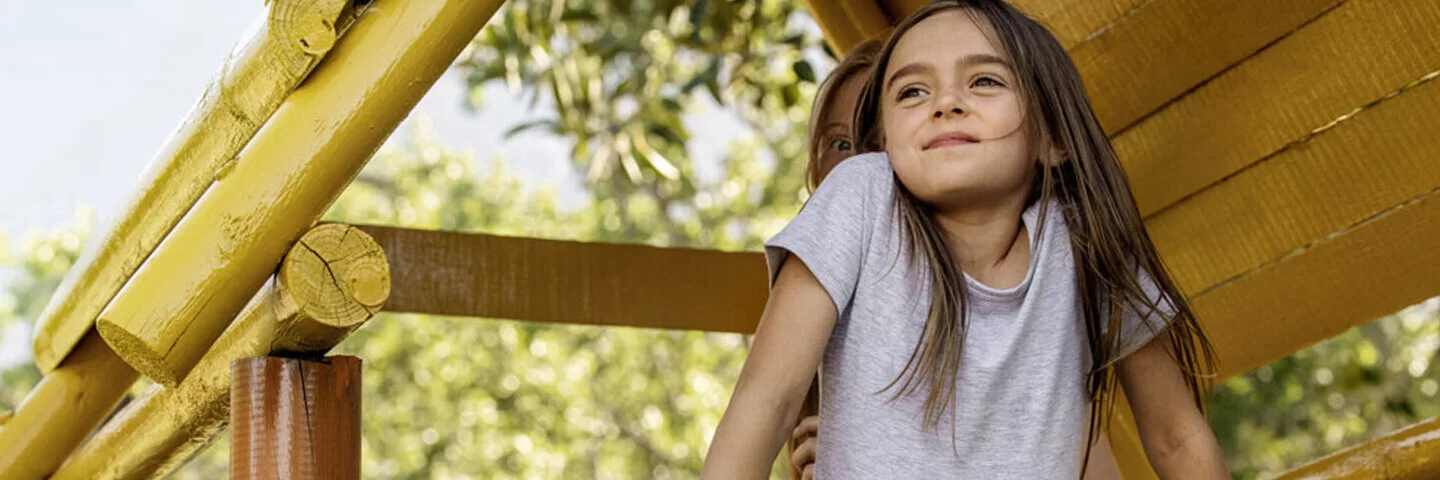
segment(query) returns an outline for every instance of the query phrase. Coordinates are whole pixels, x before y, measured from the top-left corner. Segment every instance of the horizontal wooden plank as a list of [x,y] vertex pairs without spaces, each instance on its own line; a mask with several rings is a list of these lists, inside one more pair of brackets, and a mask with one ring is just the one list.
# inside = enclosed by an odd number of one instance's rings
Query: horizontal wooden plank
[[1435,70],[1440,69],[1440,31],[1433,27],[1440,22],[1440,4],[1431,0],[1350,0],[1193,91],[1114,138],[1114,144],[1134,185],[1134,192],[1142,213],[1148,216],[1274,153],[1298,138]]
[[1392,433],[1384,437],[1346,449],[1275,477],[1279,480],[1366,480],[1375,479],[1398,480],[1416,480],[1440,478],[1440,418],[1430,418]]
[[359,225],[384,248],[391,267],[391,294],[384,311],[498,318],[533,321],[753,333],[768,295],[765,261],[758,253],[738,253],[631,245],[574,242]]
[[1146,227],[1183,290],[1194,295],[1335,232],[1340,231],[1408,199],[1440,187],[1440,163],[1435,156],[1440,150],[1440,135],[1433,134],[1440,117],[1440,81],[1427,81],[1366,109],[1305,142],[1296,144],[1148,219]]
[[1327,236],[1320,241],[1192,298],[1192,305],[1209,332],[1221,361],[1221,379],[1256,368],[1307,346],[1440,293],[1440,248],[1435,248],[1440,237],[1440,188],[1391,208],[1351,228]]

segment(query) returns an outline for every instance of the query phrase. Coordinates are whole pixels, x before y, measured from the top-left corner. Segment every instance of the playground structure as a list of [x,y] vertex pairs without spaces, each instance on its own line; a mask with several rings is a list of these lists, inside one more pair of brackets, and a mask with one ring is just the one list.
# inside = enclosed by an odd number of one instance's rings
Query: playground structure
[[[358,458],[357,432],[344,433],[346,422],[358,422],[358,388],[337,399],[290,396],[296,391],[348,392],[314,385],[348,385],[360,362],[320,357],[379,311],[743,333],[753,332],[767,295],[761,254],[503,237],[370,226],[315,225],[389,134],[502,4],[504,0],[270,0],[263,26],[241,43],[155,161],[124,215],[82,255],[39,319],[33,349],[44,379],[0,428],[0,478],[143,478],[171,473],[233,420],[232,475],[247,478],[311,478],[320,467],[328,476]],[[1012,0],[1050,26],[1073,56],[1128,174],[1150,234],[1216,344],[1222,381],[1440,292],[1440,139],[1432,128],[1440,113],[1440,5],[1430,0]],[[1429,419],[1288,473],[1287,478],[1440,478],[1440,420]],[[809,8],[835,52],[885,34],[890,25],[926,2],[919,0],[810,0]],[[1125,478],[1153,478],[1123,401],[1109,437]],[[142,374],[157,383],[112,416],[115,405]],[[282,433],[294,424],[341,430],[333,436],[296,438]],[[270,447],[312,452],[283,460]],[[628,301],[633,291],[647,292],[647,302]]]

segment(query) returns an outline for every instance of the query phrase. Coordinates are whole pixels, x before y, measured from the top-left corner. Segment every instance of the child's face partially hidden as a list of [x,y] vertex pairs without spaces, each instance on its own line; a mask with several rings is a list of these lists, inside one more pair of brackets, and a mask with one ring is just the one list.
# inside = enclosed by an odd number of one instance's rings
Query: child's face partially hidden
[[964,207],[1024,201],[1034,175],[1036,154],[1025,121],[1017,80],[1008,58],[991,43],[984,30],[964,11],[941,12],[916,24],[898,41],[889,59],[880,96],[880,109],[886,149],[898,178],[916,198],[943,211]]
[[843,160],[855,154],[855,143],[851,135],[854,112],[870,69],[864,71],[856,72],[835,88],[830,97],[831,103],[822,120],[823,128],[821,132],[824,147],[819,156],[819,178],[823,179]]

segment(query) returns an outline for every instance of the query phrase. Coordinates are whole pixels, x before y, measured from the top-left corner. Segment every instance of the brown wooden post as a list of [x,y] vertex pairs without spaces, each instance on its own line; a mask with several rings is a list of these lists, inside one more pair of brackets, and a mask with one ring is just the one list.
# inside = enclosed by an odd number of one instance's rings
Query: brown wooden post
[[350,355],[314,360],[274,357],[254,357],[235,360],[232,364],[230,478],[237,480],[294,480],[327,479],[347,480],[360,478],[360,452],[361,360]]

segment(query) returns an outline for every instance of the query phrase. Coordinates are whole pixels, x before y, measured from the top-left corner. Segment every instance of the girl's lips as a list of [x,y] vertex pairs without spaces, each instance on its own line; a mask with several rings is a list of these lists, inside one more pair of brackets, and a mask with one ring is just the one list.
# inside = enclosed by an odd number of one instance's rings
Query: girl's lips
[[972,137],[963,133],[956,132],[942,134],[933,138],[926,143],[923,150],[927,150],[946,147],[972,144],[978,142]]

